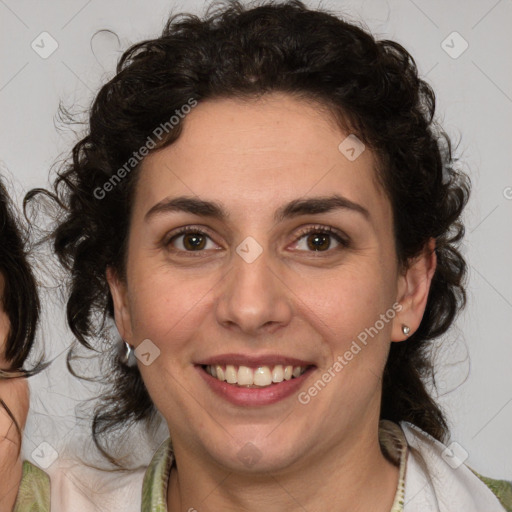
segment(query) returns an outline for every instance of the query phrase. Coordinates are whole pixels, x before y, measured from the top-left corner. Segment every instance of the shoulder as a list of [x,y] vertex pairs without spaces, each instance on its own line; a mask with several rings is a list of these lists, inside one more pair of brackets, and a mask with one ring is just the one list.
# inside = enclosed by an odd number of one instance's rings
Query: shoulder
[[418,503],[412,503],[414,510],[431,510],[427,506],[421,508],[419,501],[427,503],[441,503],[449,507],[456,505],[467,512],[479,512],[483,510],[487,512],[512,512],[512,483],[506,480],[497,480],[481,475],[473,469],[467,463],[468,454],[461,445],[453,441],[447,446],[440,442],[416,426],[408,422],[399,422],[407,440],[408,450],[406,489],[410,496],[414,496]]
[[23,461],[23,467],[22,478],[19,489],[13,512],[50,512],[50,480],[48,475],[44,471],[27,461]]
[[482,475],[477,472],[473,469],[469,468],[481,481],[485,483],[490,490],[494,493],[507,512],[512,512],[512,482],[507,480],[493,479]]

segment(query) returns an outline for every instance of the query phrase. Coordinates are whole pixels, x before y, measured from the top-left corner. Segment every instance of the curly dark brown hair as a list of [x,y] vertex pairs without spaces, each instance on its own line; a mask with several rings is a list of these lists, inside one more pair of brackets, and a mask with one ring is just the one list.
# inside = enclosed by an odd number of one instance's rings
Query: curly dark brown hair
[[[27,195],[28,202],[40,193],[48,195],[62,207],[61,219],[54,233],[54,249],[71,276],[67,318],[72,331],[82,345],[92,348],[113,316],[113,303],[106,279],[106,269],[112,267],[124,278],[125,253],[133,195],[139,174],[139,166],[119,172],[154,131],[188,102],[219,98],[254,98],[276,91],[319,104],[337,120],[343,131],[355,134],[374,152],[378,163],[377,176],[392,205],[397,256],[402,267],[421,252],[431,237],[436,241],[437,268],[430,289],[427,306],[420,327],[406,342],[392,344],[383,378],[381,417],[395,421],[410,421],[442,442],[448,433],[447,420],[425,386],[434,377],[430,341],[446,332],[466,300],[465,291],[466,264],[458,249],[465,230],[459,218],[469,196],[470,182],[466,174],[456,169],[450,140],[434,119],[435,96],[431,87],[419,77],[415,61],[401,45],[389,40],[376,40],[368,31],[329,12],[307,8],[301,1],[293,0],[282,3],[268,2],[251,6],[232,1],[211,4],[202,18],[188,14],[171,15],[160,37],[133,45],[119,59],[116,75],[100,89],[91,108],[87,135],[74,146],[71,160],[60,170],[52,192],[36,189]],[[104,376],[112,386],[95,412],[92,434],[100,451],[102,436],[133,421],[152,420],[155,410],[137,368],[125,366],[112,357],[112,374]],[[181,135],[181,122],[162,137],[151,151],[170,145]]]
[[28,235],[19,220],[4,184],[0,180],[0,272],[4,278],[3,308],[10,322],[10,328],[7,340],[4,357],[10,366],[9,371],[2,372],[4,377],[20,375],[28,376],[34,372],[22,368],[33,346],[37,329],[40,312],[40,304],[36,281],[28,260]]
[[[36,281],[28,260],[28,235],[20,221],[4,184],[0,180],[0,272],[4,280],[4,288],[3,293],[0,297],[0,306],[7,315],[10,325],[4,351],[2,355],[9,367],[0,369],[0,379],[25,378],[37,373],[46,366],[39,361],[32,369],[28,370],[23,367],[34,345],[40,313],[40,303]],[[7,412],[20,436],[22,432],[17,420],[4,400],[0,399],[0,404]]]

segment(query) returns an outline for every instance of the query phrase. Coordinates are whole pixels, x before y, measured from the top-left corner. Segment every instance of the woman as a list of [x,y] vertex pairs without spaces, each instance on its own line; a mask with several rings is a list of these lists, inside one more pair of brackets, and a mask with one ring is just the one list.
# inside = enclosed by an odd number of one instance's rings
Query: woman
[[[31,474],[32,485],[40,482],[45,490],[48,485],[47,476],[28,462],[21,463],[21,437],[26,421],[29,404],[29,392],[26,377],[36,372],[43,367],[39,364],[34,370],[28,371],[21,369],[33,345],[39,314],[39,302],[35,280],[27,261],[21,229],[17,221],[5,187],[0,180],[0,406],[0,510],[12,510],[18,493],[18,488],[23,475],[26,482]],[[42,503],[47,496],[43,490]],[[23,499],[23,489],[18,500]]]
[[64,211],[55,233],[55,251],[73,276],[66,310],[70,327],[83,346],[101,349],[102,332],[113,318],[128,351],[115,362],[112,386],[92,424],[96,444],[112,462],[119,462],[106,448],[108,435],[137,421],[151,424],[157,409],[165,419],[171,436],[156,453],[146,473],[142,493],[142,511],[292,510],[453,511],[504,511],[512,508],[510,483],[483,478],[464,464],[459,453],[445,452],[448,429],[444,415],[425,387],[433,371],[428,356],[429,342],[446,331],[465,302],[464,282],[466,265],[456,246],[464,235],[460,216],[469,196],[469,179],[453,168],[449,141],[433,120],[436,99],[430,87],[418,77],[413,59],[398,43],[378,40],[354,25],[295,1],[249,8],[233,2],[200,20],[194,16],[171,18],[160,38],[136,44],[121,57],[116,76],[100,90],[92,108],[88,135],[75,146],[72,160],[58,177],[53,196]]

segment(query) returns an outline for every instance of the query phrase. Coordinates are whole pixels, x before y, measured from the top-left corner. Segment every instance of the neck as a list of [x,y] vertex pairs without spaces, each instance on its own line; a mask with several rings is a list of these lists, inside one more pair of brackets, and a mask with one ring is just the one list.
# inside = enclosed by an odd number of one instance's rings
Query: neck
[[398,483],[399,469],[385,458],[380,448],[377,428],[365,435],[356,435],[339,444],[335,450],[329,449],[322,453],[317,452],[291,467],[268,473],[240,474],[193,457],[184,457],[175,444],[175,454],[177,465],[171,472],[168,489],[168,512],[213,512],[217,510],[259,512],[263,509],[269,512],[279,512],[283,510],[305,510],[312,512],[331,510],[338,512],[355,512],[359,511],[390,512]]

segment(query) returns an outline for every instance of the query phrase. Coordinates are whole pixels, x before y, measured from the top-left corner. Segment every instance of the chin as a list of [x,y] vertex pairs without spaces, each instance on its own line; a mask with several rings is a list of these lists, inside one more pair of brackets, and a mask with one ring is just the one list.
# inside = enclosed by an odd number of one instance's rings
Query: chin
[[[215,462],[230,471],[238,473],[248,473],[253,474],[269,472],[277,472],[287,469],[300,458],[297,447],[305,448],[304,442],[300,442],[287,431],[278,436],[272,429],[276,427],[275,426],[263,429],[259,426],[252,429],[244,427],[244,434],[240,433],[226,440],[226,435],[216,441],[212,439],[208,441],[204,440],[204,448]],[[248,435],[248,430],[253,431],[255,435]]]

